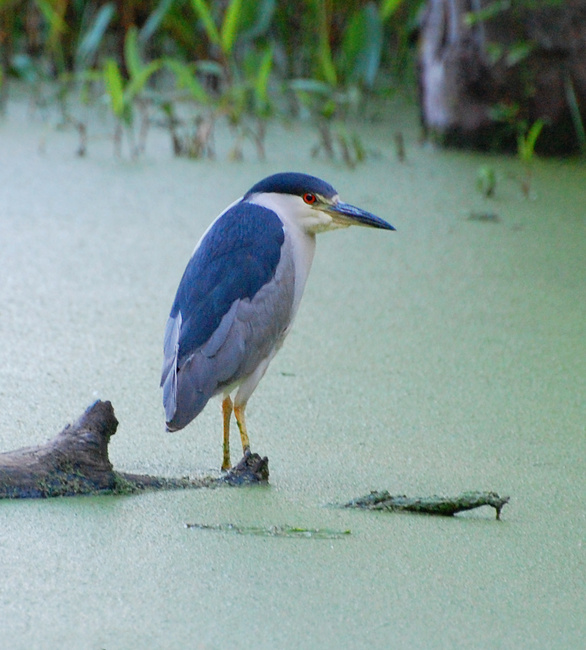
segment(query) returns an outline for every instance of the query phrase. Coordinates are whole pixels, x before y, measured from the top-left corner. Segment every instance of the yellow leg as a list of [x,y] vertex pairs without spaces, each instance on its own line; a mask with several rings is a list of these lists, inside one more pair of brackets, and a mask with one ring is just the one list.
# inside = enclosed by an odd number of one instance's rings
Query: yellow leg
[[226,471],[231,468],[230,451],[230,422],[233,408],[233,404],[229,395],[222,401],[223,421],[223,455],[222,470]]
[[245,455],[250,452],[250,444],[245,422],[245,414],[246,402],[242,405],[238,405],[234,406],[234,411],[237,423],[239,428],[243,450],[243,454]]

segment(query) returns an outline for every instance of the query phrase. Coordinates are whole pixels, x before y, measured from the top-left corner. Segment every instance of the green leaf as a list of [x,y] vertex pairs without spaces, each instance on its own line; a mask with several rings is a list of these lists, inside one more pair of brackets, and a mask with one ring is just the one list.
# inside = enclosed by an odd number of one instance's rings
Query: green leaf
[[312,17],[317,26],[317,37],[318,41],[316,50],[317,70],[315,75],[333,86],[337,86],[337,72],[333,60],[330,42],[330,22],[328,14],[327,0],[307,0],[307,4],[311,6],[313,16]]
[[221,38],[212,16],[211,12],[205,0],[192,0],[193,7],[196,13],[202,22],[207,35],[210,42],[221,47]]
[[320,110],[321,115],[326,119],[330,119],[336,114],[337,106],[336,102],[330,98],[325,101]]
[[581,154],[584,156],[586,155],[586,129],[581,115],[580,108],[576,95],[574,86],[571,75],[567,71],[564,81],[566,98],[574,126]]
[[55,3],[48,0],[36,0],[35,3],[43,15],[48,24],[50,29],[49,40],[56,38],[61,33],[67,31],[67,25],[61,14],[54,7]]
[[518,148],[518,155],[522,162],[526,163],[530,163],[534,156],[534,150],[537,139],[539,136],[544,125],[544,121],[538,118],[529,129],[527,134],[519,133],[517,140]]
[[152,74],[161,68],[161,61],[155,60],[142,68],[132,75],[130,80],[125,89],[124,94],[125,104],[130,104],[139,93],[143,90]]
[[100,8],[89,27],[83,36],[77,48],[76,55],[76,67],[82,69],[91,65],[101,43],[104,35],[115,13],[115,7],[113,3],[109,2]]
[[238,32],[238,28],[241,10],[242,0],[231,0],[225,12],[221,32],[221,45],[222,49],[225,54],[230,54],[233,48]]
[[332,87],[325,82],[314,79],[295,79],[290,82],[290,87],[297,92],[305,92],[318,95],[328,96],[332,94]]
[[485,44],[485,48],[486,54],[491,65],[495,65],[502,58],[504,54],[504,46],[499,43],[487,41]]
[[362,76],[365,83],[368,87],[372,87],[379,69],[383,44],[383,24],[377,12],[374,4],[368,4],[363,9],[366,19],[366,23],[368,42],[359,57],[358,65],[358,69]]
[[103,70],[90,69],[86,69],[76,73],[67,73],[61,76],[65,81],[74,81],[76,80],[86,82],[96,83],[104,80],[104,74]]
[[544,126],[544,121],[541,119],[537,119],[530,128],[526,138],[527,145],[533,153],[535,146],[536,142]]
[[321,73],[326,82],[334,86],[337,84],[337,72],[333,60],[328,35],[326,34],[321,40],[318,54]]
[[512,44],[506,55],[506,64],[511,67],[526,59],[536,48],[536,44],[528,41],[519,41],[519,42]]
[[139,37],[140,43],[144,45],[153,35],[158,29],[174,1],[175,0],[161,0],[155,10],[150,15],[143,26],[140,30]]
[[380,7],[379,14],[381,20],[384,21],[388,19],[398,9],[402,3],[402,0],[383,0]]
[[465,26],[470,27],[482,22],[490,20],[499,14],[510,9],[511,7],[511,0],[496,0],[479,9],[465,13],[464,12],[463,21]]
[[131,78],[139,75],[144,67],[140,55],[138,44],[138,31],[137,26],[133,25],[127,30],[124,46],[125,63]]
[[117,118],[122,119],[124,111],[124,88],[123,79],[116,61],[112,58],[107,58],[104,64],[104,80],[110,99],[112,111]]
[[360,80],[368,87],[373,87],[379,68],[383,42],[383,24],[376,7],[373,3],[369,3],[355,13],[349,23],[343,38],[341,51],[342,67],[347,78],[351,80]]
[[179,60],[175,59],[164,59],[163,64],[171,70],[175,77],[179,88],[187,90],[196,101],[205,104],[209,102],[209,96],[197,79],[191,67]]
[[504,102],[500,102],[489,107],[489,115],[493,121],[515,124],[519,123],[520,107],[518,103],[508,104]]
[[39,72],[33,60],[28,54],[15,54],[12,58],[11,63],[11,67],[18,77],[28,83],[33,84],[39,82]]
[[239,25],[240,27],[239,38],[249,41],[265,35],[271,25],[276,8],[276,0],[244,0],[241,8]]
[[257,76],[255,80],[254,87],[257,109],[261,112],[266,110],[269,104],[268,97],[268,82],[273,63],[274,49],[271,45],[264,53],[261,60]]
[[224,73],[224,69],[222,65],[216,61],[208,60],[198,60],[195,65],[198,72],[200,72],[205,75],[209,75],[214,76],[221,78]]
[[342,68],[349,77],[354,68],[361,51],[367,45],[366,38],[367,34],[366,21],[366,16],[362,10],[358,10],[352,16],[345,30],[341,46]]

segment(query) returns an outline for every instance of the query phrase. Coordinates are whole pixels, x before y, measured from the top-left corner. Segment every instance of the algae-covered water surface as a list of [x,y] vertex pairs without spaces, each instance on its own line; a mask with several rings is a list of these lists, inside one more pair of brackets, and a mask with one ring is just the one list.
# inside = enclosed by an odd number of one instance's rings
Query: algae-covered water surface
[[[407,161],[397,162],[392,148],[396,124],[364,127],[364,143],[376,153],[353,171],[309,155],[314,136],[308,126],[271,126],[267,161],[228,162],[219,140],[217,161],[174,160],[165,141],[152,136],[145,156],[135,162],[113,158],[109,141],[91,140],[88,158],[75,158],[75,138],[16,111],[0,127],[0,447],[3,451],[45,442],[97,398],[112,400],[120,425],[110,447],[110,459],[120,471],[180,477],[215,472],[221,463],[220,405],[212,402],[190,427],[176,434],[165,433],[159,381],[163,329],[176,287],[196,241],[216,214],[263,176],[282,170],[306,171],[328,180],[348,200],[392,222],[397,233],[352,229],[319,236],[314,265],[293,331],[248,405],[248,422],[253,450],[270,457],[269,487],[205,489],[128,496],[0,502],[0,648],[276,648],[280,647],[579,648],[586,641],[586,471],[586,166],[570,161],[536,161],[531,198],[522,196],[515,159],[490,157],[497,178],[496,197],[484,200],[475,188],[476,172],[486,157],[420,148],[406,117]],[[447,518],[334,509],[324,506],[384,488],[395,494],[454,494],[469,490],[493,490],[512,497],[498,522],[489,508]],[[307,531],[312,534],[249,534],[245,531]]]

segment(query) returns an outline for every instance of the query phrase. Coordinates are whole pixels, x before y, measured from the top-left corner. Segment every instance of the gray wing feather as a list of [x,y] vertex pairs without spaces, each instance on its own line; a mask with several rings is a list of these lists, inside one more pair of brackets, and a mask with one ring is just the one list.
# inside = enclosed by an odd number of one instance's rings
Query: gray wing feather
[[292,259],[285,255],[279,264],[274,277],[257,292],[252,299],[245,298],[234,301],[211,337],[177,368],[178,341],[181,324],[181,313],[174,319],[169,319],[165,337],[165,358],[162,383],[166,418],[169,429],[178,429],[183,427],[199,414],[209,399],[231,385],[237,384],[253,373],[261,362],[272,354],[280,345],[291,323],[294,294],[294,269]]
[[251,374],[262,361],[269,356],[280,343],[290,323],[293,302],[294,284],[293,275],[278,273],[273,280],[262,287],[252,299],[242,299],[235,302],[212,337],[193,356],[198,359],[194,365],[198,367],[198,381],[207,392],[218,393],[226,387],[241,380]]
[[205,344],[200,349],[202,353],[209,358],[215,356],[225,342],[229,332],[234,323],[237,315],[237,311],[241,300],[237,299],[232,304],[229,310],[221,320],[219,326]]
[[170,317],[167,322],[164,337],[164,357],[161,380],[160,384],[163,388],[163,400],[167,421],[171,420],[176,410],[177,396],[177,361],[179,350],[178,340],[182,322],[182,317],[180,311],[176,317]]

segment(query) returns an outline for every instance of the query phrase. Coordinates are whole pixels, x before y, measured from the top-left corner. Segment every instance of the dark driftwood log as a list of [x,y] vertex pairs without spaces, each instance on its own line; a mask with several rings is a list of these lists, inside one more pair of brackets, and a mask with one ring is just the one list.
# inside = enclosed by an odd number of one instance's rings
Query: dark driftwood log
[[496,509],[496,518],[500,520],[500,514],[503,507],[511,498],[507,496],[501,497],[493,492],[467,492],[455,497],[442,497],[438,496],[424,497],[408,497],[403,495],[393,496],[386,491],[375,492],[345,503],[342,507],[390,511],[405,511],[426,514],[446,516],[452,516],[460,512],[488,505]]
[[170,489],[211,487],[225,483],[234,485],[267,482],[268,478],[268,459],[252,454],[245,457],[224,476],[193,479],[183,478],[179,479],[130,474],[115,471],[108,457],[108,445],[118,426],[112,405],[109,401],[97,401],[73,424],[67,426],[53,439],[44,445],[25,448],[0,454],[0,498],[40,498],[62,496],[106,494],[125,494],[150,489]]

